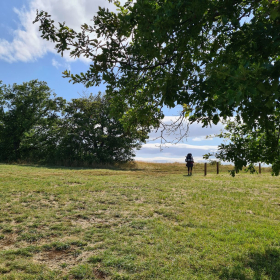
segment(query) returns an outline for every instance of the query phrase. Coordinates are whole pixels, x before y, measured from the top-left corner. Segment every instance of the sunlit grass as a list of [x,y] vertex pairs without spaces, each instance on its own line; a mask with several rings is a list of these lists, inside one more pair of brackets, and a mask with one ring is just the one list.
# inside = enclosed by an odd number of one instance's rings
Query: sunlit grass
[[138,164],[108,169],[94,169],[4,165],[0,165],[0,274],[1,279],[279,279],[280,271],[280,186],[278,177],[273,177],[267,172],[253,175],[242,173],[233,178],[228,175],[229,166],[221,166],[219,175],[215,174],[215,167],[208,166],[208,176],[203,176],[203,165],[196,164],[192,176],[187,176],[185,164],[157,164],[138,162]]

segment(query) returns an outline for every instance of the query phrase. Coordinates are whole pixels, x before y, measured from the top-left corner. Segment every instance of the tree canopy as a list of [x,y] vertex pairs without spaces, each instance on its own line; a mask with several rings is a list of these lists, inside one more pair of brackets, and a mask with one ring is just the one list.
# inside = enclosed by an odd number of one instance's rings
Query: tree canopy
[[99,85],[102,81],[107,84],[106,92],[114,101],[116,115],[120,108],[125,108],[122,120],[126,127],[137,123],[144,127],[157,127],[162,116],[162,105],[173,107],[178,104],[192,109],[190,121],[198,121],[208,125],[233,116],[237,116],[237,121],[245,123],[247,130],[266,134],[272,141],[267,143],[271,149],[278,147],[277,134],[277,122],[279,118],[280,38],[280,3],[275,0],[188,0],[129,0],[122,6],[119,1],[113,1],[119,10],[115,13],[100,7],[91,24],[83,24],[80,31],[73,30],[64,23],[55,23],[46,11],[38,11],[35,21],[40,23],[39,29],[44,39],[55,42],[57,52],[62,54],[68,50],[72,57],[86,56],[92,61],[86,73],[75,74],[65,71],[64,76],[74,83],[82,83],[89,87]]
[[110,98],[100,93],[96,96],[91,95],[68,102],[52,93],[46,82],[35,80],[21,84],[15,84],[11,86],[1,85],[0,90],[0,161],[16,162],[20,160],[28,162],[69,164],[84,165],[124,162],[132,160],[135,150],[140,148],[147,138],[148,131],[137,126],[125,130],[121,122],[110,113],[112,105]]
[[93,60],[87,72],[74,75],[67,71],[63,73],[75,83],[83,83],[88,87],[98,85],[104,80],[107,84],[107,92],[118,102],[126,102],[131,106],[130,116],[134,115],[139,122],[155,124],[162,115],[159,108],[163,105],[172,107],[178,104],[188,104],[194,108],[191,120],[203,121],[206,125],[212,122],[217,123],[221,117],[228,117],[237,112],[249,126],[259,125],[263,128],[270,124],[268,117],[279,105],[279,80],[280,8],[279,1],[265,0],[203,0],[199,1],[171,0],[140,0],[136,1],[128,1],[122,7],[118,1],[114,1],[118,9],[117,13],[100,8],[91,25],[85,23],[79,32],[75,31],[62,22],[57,27],[47,12],[39,11],[34,22],[39,22],[43,38],[56,42],[56,49],[60,54],[69,49],[72,57],[84,56]]
[[46,82],[42,82],[37,80],[30,81],[20,85],[16,84],[9,86],[3,85],[0,94],[0,160],[19,160],[24,152],[23,139],[26,143],[31,136],[32,138],[32,131],[36,126],[38,130],[44,129],[46,125],[50,125],[55,122],[58,117],[58,113],[63,103],[63,98],[52,96],[51,89],[47,86]]
[[[247,124],[236,120],[227,121],[226,130],[217,136],[227,141],[218,146],[218,152],[214,155],[219,159],[224,161],[233,162],[236,168],[230,172],[234,176],[236,172],[239,172],[244,167],[248,167],[251,172],[255,172],[254,165],[255,163],[260,162],[268,164],[272,164],[272,175],[278,176],[280,172],[280,124],[279,120],[275,120],[275,126],[273,131],[268,130],[262,131],[259,129],[253,129],[248,128]],[[206,155],[206,158],[212,154]]]
[[89,97],[74,99],[65,106],[65,114],[62,120],[56,142],[56,157],[66,159],[71,162],[76,161],[92,163],[103,163],[126,162],[133,159],[135,149],[139,149],[141,145],[147,138],[147,132],[136,129],[135,130],[125,131],[123,126],[117,118],[111,116],[110,111],[111,104],[109,98],[99,93],[97,96],[90,95]]

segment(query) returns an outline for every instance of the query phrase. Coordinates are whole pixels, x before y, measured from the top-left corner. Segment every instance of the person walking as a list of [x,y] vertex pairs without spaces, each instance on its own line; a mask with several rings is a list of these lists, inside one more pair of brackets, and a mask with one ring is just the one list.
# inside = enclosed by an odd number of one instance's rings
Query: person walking
[[194,161],[193,157],[191,153],[188,153],[185,159],[186,165],[188,168],[188,176],[191,175],[192,175],[192,170],[194,162]]

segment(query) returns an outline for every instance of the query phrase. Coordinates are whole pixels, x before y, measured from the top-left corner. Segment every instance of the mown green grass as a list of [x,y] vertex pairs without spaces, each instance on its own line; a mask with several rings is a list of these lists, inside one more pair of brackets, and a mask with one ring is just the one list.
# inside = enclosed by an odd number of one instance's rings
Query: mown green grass
[[197,165],[192,177],[186,175],[185,165],[175,164],[151,164],[139,163],[130,170],[53,168],[30,166],[0,165],[0,279],[280,279],[280,189],[279,178],[271,176],[267,173],[253,175],[242,173],[233,178],[225,172],[215,176],[214,171],[204,178],[201,166]]

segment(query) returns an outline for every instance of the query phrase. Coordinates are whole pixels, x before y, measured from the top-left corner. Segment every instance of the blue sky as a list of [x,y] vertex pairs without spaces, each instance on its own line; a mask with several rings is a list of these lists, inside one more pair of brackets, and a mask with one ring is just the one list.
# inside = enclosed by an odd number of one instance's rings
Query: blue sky
[[[57,54],[52,43],[42,40],[37,25],[31,24],[36,15],[36,9],[40,10],[44,10],[51,14],[55,21],[65,22],[77,31],[82,23],[90,23],[90,20],[98,9],[98,6],[105,6],[114,10],[114,6],[105,0],[11,0],[9,1],[1,1],[0,18],[0,79],[5,84],[21,83],[35,79],[46,81],[51,89],[58,95],[68,100],[80,97],[84,92],[89,93],[95,93],[106,90],[104,84],[98,88],[85,89],[83,85],[75,84],[70,84],[67,79],[62,78],[62,73],[65,69],[69,69],[74,73],[78,73],[88,70],[89,61],[85,59],[74,60],[67,54],[62,57]],[[163,162],[184,162],[184,156],[189,152],[193,153],[195,161],[202,161],[202,155],[215,150],[221,141],[220,139],[205,139],[206,135],[218,133],[223,127],[221,124],[203,129],[200,124],[192,124],[189,128],[188,137],[176,145],[166,145],[164,149],[160,151],[159,144],[159,140],[153,141],[159,134],[152,132],[148,143],[143,146],[141,150],[136,152],[136,160],[141,160]],[[166,107],[165,111],[166,117],[164,121],[168,123],[175,119],[180,108],[175,108],[169,111]],[[173,134],[165,137],[172,142],[177,137]]]

